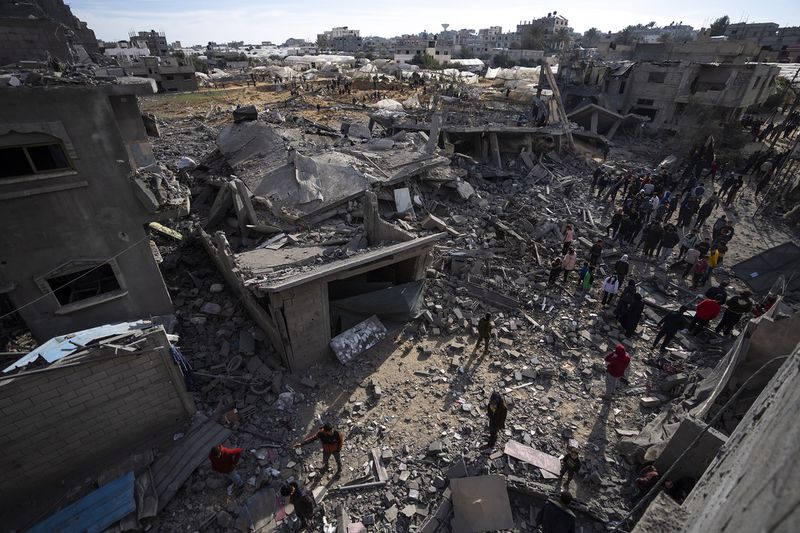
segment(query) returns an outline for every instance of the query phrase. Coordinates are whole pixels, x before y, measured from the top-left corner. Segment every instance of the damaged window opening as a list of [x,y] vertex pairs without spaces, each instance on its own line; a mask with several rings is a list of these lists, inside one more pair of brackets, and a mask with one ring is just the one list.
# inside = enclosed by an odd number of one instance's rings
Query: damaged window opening
[[72,168],[61,144],[55,143],[47,144],[7,147],[0,148],[0,178],[6,178],[38,174],[70,169]]
[[665,72],[650,72],[648,76],[648,83],[665,83],[666,74]]
[[46,281],[56,297],[60,305],[66,305],[90,298],[122,289],[110,264],[106,263],[98,267],[92,267],[75,271],[68,274],[47,278]]

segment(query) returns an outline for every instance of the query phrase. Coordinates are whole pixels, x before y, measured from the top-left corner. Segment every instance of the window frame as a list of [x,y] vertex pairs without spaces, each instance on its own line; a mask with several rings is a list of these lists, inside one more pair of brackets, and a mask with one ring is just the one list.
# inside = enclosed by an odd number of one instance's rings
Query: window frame
[[[69,261],[50,271],[35,278],[35,282],[39,288],[48,298],[56,308],[53,314],[58,315],[63,315],[83,310],[98,305],[123,298],[128,295],[128,289],[123,275],[116,260],[82,259]],[[116,279],[118,289],[66,304],[61,304],[48,280],[52,278],[94,268],[104,264],[109,265]]]
[[[6,149],[21,148],[30,167],[34,172],[26,174],[22,174],[4,177],[0,177],[0,184],[12,183],[45,177],[50,177],[73,174],[76,170],[73,162],[63,143],[60,139],[55,138],[50,142],[45,142],[22,144],[14,144],[6,145],[0,144],[0,149]],[[33,159],[27,149],[54,145],[59,147],[68,166],[55,169],[39,171],[36,166]]]

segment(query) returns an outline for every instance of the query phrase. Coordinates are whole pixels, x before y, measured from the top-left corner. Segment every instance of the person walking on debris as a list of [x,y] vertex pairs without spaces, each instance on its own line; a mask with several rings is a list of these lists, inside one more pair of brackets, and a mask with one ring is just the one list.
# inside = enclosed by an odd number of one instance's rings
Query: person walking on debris
[[620,285],[622,284],[629,271],[630,267],[628,256],[627,254],[623,254],[619,260],[615,264],[615,271],[619,280]]
[[722,317],[715,329],[716,333],[721,333],[726,336],[731,335],[733,329],[739,322],[745,314],[750,312],[753,307],[753,303],[751,299],[751,292],[745,291],[740,294],[732,298],[728,301]]
[[577,262],[577,257],[576,252],[574,248],[570,248],[568,252],[564,256],[561,262],[561,267],[564,273],[563,277],[563,281],[566,283],[571,272],[575,269]]
[[726,206],[730,206],[734,204],[737,195],[739,191],[744,184],[744,178],[740,175],[733,184],[730,189],[724,203]]
[[536,520],[543,533],[575,533],[576,518],[574,512],[568,508],[573,499],[572,495],[567,491],[562,491],[558,501],[551,498],[548,499],[538,514]]
[[677,311],[671,311],[664,316],[658,323],[660,327],[659,331],[651,348],[656,347],[661,339],[664,339],[659,351],[666,351],[667,347],[679,330],[686,329],[687,323],[687,319],[684,313],[689,309],[682,304]]
[[603,248],[603,241],[599,238],[593,245],[590,249],[589,258],[589,262],[590,266],[596,266],[599,262],[602,254]]
[[689,330],[691,334],[696,335],[700,334],[710,321],[717,317],[721,310],[721,306],[717,300],[710,298],[706,298],[697,304],[695,314],[692,320]]
[[672,254],[675,246],[679,243],[681,239],[675,226],[671,224],[667,224],[665,227],[664,233],[659,243],[658,256],[660,262],[666,265],[667,261]]
[[624,314],[621,321],[626,337],[631,337],[635,335],[637,327],[640,321],[645,305],[642,295],[638,293],[633,296],[633,301],[627,309]]
[[682,275],[683,278],[686,278],[692,270],[700,257],[700,251],[696,248],[692,246],[686,253],[683,257],[681,265],[685,267]]
[[707,289],[705,293],[705,298],[711,298],[717,301],[723,306],[726,302],[728,297],[727,290],[727,285],[724,281],[717,286],[712,286]]
[[613,352],[606,355],[604,359],[606,363],[606,391],[603,398],[607,400],[611,400],[619,380],[624,376],[631,359],[629,355],[622,344],[618,344]]
[[488,353],[492,330],[491,314],[488,313],[479,320],[477,328],[478,330],[478,339],[472,352],[476,353],[482,342],[484,343],[484,354]]
[[709,261],[707,256],[700,256],[693,268],[692,273],[692,289],[696,290],[701,281],[704,285],[705,281],[706,274],[709,268]]
[[566,254],[571,247],[572,247],[573,243],[575,237],[573,228],[571,224],[567,224],[564,235],[562,250],[562,254]]
[[612,274],[606,278],[603,283],[603,293],[602,304],[603,306],[607,305],[611,303],[615,295],[618,291],[619,285],[619,279],[616,274]]
[[578,272],[578,288],[582,288],[585,275],[589,272],[590,267],[588,263],[589,262],[584,261],[582,266],[580,270]]
[[629,280],[627,285],[623,291],[617,304],[615,311],[615,315],[620,321],[634,300],[636,292],[636,285],[634,280]]
[[323,463],[322,472],[329,470],[329,461],[332,454],[337,465],[337,471],[335,475],[337,478],[341,473],[342,468],[340,454],[343,444],[343,436],[338,430],[334,430],[330,423],[325,423],[317,432],[301,442],[295,443],[294,447],[297,448],[308,445],[318,440],[321,442],[323,453]]
[[313,518],[316,503],[312,495],[308,494],[295,480],[281,486],[280,493],[284,498],[288,498],[293,507],[299,522],[300,529],[308,527],[309,523]]
[[613,214],[609,224],[606,229],[606,236],[614,239],[619,231],[621,224],[623,220],[623,212],[621,208]]
[[553,285],[562,269],[562,259],[556,257],[551,262],[549,274],[548,285]]
[[567,476],[565,488],[568,488],[571,481],[579,472],[581,468],[581,461],[579,457],[579,451],[577,447],[571,446],[568,449],[567,453],[561,460],[561,466],[558,484],[561,486],[562,480],[565,475]]
[[580,288],[585,292],[590,292],[594,279],[594,266],[589,266],[588,269],[582,278]]
[[712,227],[712,241],[717,242],[719,238],[719,230],[727,224],[727,218],[725,214],[722,214],[715,222]]
[[209,459],[213,470],[226,476],[234,485],[236,490],[240,491],[244,488],[244,483],[236,468],[242,456],[243,448],[228,448],[219,443],[211,449],[209,453]]
[[492,392],[487,409],[487,414],[489,421],[489,439],[486,448],[493,447],[496,443],[499,430],[504,428],[507,415],[507,406],[505,400],[499,392]]

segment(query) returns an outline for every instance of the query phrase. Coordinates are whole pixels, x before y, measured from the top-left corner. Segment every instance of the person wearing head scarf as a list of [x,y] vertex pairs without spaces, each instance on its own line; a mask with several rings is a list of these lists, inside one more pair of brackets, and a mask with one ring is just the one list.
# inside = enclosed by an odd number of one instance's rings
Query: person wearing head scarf
[[630,266],[628,259],[628,255],[624,254],[615,264],[615,271],[621,286],[625,278],[629,272]]
[[645,305],[641,294],[637,293],[633,296],[633,301],[622,316],[621,322],[624,329],[626,337],[632,337],[635,333],[643,313]]

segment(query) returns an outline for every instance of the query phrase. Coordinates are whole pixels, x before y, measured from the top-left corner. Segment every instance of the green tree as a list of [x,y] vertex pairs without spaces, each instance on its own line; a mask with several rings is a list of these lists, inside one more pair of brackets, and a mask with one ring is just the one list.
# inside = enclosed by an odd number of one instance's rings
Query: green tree
[[655,27],[656,23],[656,21],[651,21],[644,27],[648,28],[652,28]]
[[730,18],[726,15],[717,19],[711,24],[709,28],[711,36],[719,36],[724,35],[725,32],[730,23]]
[[417,54],[408,62],[410,63],[419,66],[424,69],[430,70],[434,70],[439,68],[438,64],[433,57],[428,54]]
[[583,34],[582,42],[584,46],[589,48],[594,47],[599,43],[600,37],[600,33],[598,29],[594,27],[592,27]]
[[663,43],[673,42],[672,41],[672,35],[669,33],[664,33],[658,37],[658,42]]
[[526,27],[522,36],[522,48],[529,50],[540,50],[544,49],[546,42],[545,36],[543,28],[537,25],[530,25]]
[[570,31],[566,28],[562,27],[557,30],[554,34],[552,40],[552,45],[553,49],[563,49],[568,48],[572,40]]
[[626,26],[618,35],[617,41],[619,44],[628,45],[633,42],[633,30],[636,29],[632,26]]
[[327,40],[324,35],[318,35],[316,42],[316,46],[318,50],[324,50],[327,48],[328,44]]
[[171,53],[173,54],[170,54],[174,57],[182,60],[186,58],[185,53],[182,51],[184,50],[177,50]]

